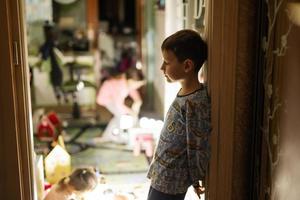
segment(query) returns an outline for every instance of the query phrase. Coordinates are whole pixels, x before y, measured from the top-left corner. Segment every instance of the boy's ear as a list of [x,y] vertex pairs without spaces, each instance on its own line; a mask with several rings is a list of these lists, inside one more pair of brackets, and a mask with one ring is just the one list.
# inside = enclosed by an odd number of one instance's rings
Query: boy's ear
[[187,72],[188,72],[194,69],[194,64],[192,60],[188,59],[187,58],[184,62],[184,71]]

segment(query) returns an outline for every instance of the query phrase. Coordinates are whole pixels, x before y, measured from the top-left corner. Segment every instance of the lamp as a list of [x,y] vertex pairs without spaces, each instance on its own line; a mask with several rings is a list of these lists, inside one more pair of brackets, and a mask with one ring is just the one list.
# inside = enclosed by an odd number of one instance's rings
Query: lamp
[[75,2],[77,0],[53,0],[56,2],[62,4],[70,4]]

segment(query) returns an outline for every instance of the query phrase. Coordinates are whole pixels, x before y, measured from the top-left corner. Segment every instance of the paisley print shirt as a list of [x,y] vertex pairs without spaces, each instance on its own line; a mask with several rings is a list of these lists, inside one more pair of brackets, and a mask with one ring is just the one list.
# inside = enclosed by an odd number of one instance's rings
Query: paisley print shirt
[[202,88],[190,94],[182,96],[177,95],[174,101],[168,111],[160,137],[147,177],[151,179],[151,186],[157,190],[169,194],[176,194],[185,193],[189,186],[204,178],[210,157],[210,149],[209,138],[211,130],[211,111],[210,100],[207,91],[207,87],[202,85]]

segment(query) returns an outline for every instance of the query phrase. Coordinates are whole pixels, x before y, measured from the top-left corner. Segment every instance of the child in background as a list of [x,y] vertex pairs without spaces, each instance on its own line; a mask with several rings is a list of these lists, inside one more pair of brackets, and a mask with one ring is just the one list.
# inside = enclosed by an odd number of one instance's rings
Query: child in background
[[44,199],[45,200],[79,200],[84,199],[84,197],[88,192],[92,192],[96,187],[98,183],[98,179],[95,170],[94,170],[90,168],[79,168],[81,169],[76,169],[71,175],[60,180],[58,184],[54,185]]
[[[137,119],[142,103],[142,99],[137,89],[146,83],[142,80],[135,80],[131,78],[128,74],[115,71],[111,77],[104,81],[101,86],[97,95],[96,101],[99,105],[103,106],[109,110],[113,114],[113,118],[109,122],[103,133],[101,138],[97,139],[97,141],[102,142],[106,142],[110,141],[119,142],[118,137],[113,134],[115,130],[120,128],[120,121],[122,116],[128,114],[126,115],[131,115],[135,119]],[[126,106],[125,102],[127,96],[130,96],[133,101],[132,107]]]
[[163,41],[161,48],[164,60],[161,68],[168,82],[179,82],[181,87],[167,114],[154,157],[147,175],[151,180],[151,185],[148,195],[148,200],[183,200],[190,185],[194,185],[194,190],[199,197],[203,193],[203,189],[199,184],[199,180],[204,180],[210,156],[209,136],[211,131],[211,120],[210,113],[211,107],[207,87],[198,81],[198,72],[207,58],[207,46],[198,33],[192,30],[181,30],[170,36]]

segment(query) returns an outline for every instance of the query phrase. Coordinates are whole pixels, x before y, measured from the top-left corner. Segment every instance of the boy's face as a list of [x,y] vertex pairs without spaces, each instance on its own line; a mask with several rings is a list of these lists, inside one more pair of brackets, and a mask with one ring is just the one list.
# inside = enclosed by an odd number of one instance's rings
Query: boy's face
[[168,82],[173,82],[182,80],[185,76],[186,75],[184,69],[184,63],[179,62],[177,58],[173,52],[169,50],[162,50],[163,60],[163,62],[161,68],[160,68],[163,72]]

